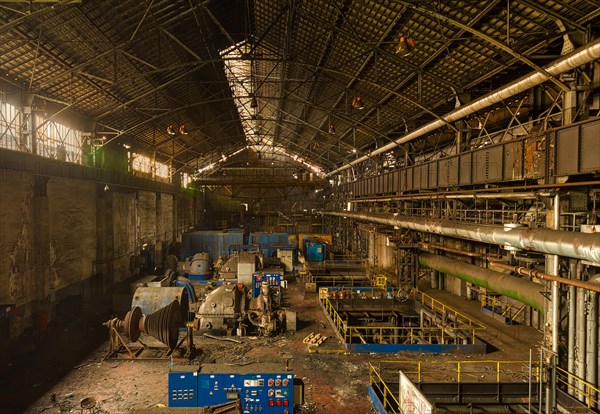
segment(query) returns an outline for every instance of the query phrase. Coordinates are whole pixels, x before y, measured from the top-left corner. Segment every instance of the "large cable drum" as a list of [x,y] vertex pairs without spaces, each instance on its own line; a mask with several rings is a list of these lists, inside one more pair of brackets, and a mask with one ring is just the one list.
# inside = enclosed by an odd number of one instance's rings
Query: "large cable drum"
[[149,315],[170,304],[175,300],[179,302],[180,306],[180,321],[191,321],[194,315],[189,313],[189,297],[187,287],[141,287],[137,288],[134,294],[131,305],[132,310],[139,307],[144,315]]

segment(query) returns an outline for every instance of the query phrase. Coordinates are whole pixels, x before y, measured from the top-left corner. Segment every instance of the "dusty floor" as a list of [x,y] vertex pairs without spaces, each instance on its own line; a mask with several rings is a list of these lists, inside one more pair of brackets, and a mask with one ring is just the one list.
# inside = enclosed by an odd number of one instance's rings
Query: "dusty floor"
[[[292,308],[298,312],[299,321],[297,333],[270,338],[244,338],[241,344],[197,337],[195,342],[200,351],[195,360],[181,363],[194,364],[205,362],[242,363],[254,361],[265,362],[284,362],[287,358],[294,375],[303,378],[306,385],[305,395],[307,402],[301,413],[325,412],[329,414],[366,413],[374,412],[366,393],[369,379],[368,361],[393,359],[437,362],[443,360],[477,359],[524,360],[528,358],[529,347],[535,348],[540,339],[539,333],[531,328],[520,326],[506,326],[483,315],[476,304],[443,292],[433,291],[428,293],[446,301],[489,326],[483,339],[499,350],[486,355],[469,356],[452,354],[441,355],[413,354],[380,355],[332,353],[310,353],[301,340],[313,331],[331,336],[320,348],[329,350],[342,349],[318,304],[317,294],[305,294],[300,283],[291,283],[287,295]],[[97,400],[96,413],[123,413],[160,404],[167,405],[167,385],[168,361],[132,361],[105,360],[107,331],[102,327],[82,339],[76,335],[62,339],[46,352],[46,358],[36,355],[29,360],[18,362],[0,372],[0,412],[53,413],[80,412],[79,401],[87,396]],[[57,403],[51,402],[54,394]]]

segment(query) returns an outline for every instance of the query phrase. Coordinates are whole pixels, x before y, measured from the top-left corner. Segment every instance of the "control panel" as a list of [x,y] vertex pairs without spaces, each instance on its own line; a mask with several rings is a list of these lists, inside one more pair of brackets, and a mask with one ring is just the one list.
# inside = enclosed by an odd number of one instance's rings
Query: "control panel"
[[198,380],[199,366],[195,366],[177,366],[170,369],[169,376],[169,393],[168,398],[170,407],[198,407]]
[[282,283],[283,277],[282,273],[266,273],[254,273],[252,277],[253,281],[252,286],[253,286],[252,291],[253,297],[257,298],[260,294],[260,290],[262,282],[265,281],[269,282],[269,286],[279,288],[284,287],[285,283]]
[[188,384],[180,371],[178,378],[172,370],[169,376],[169,405],[173,407],[203,407],[212,406],[232,401],[239,400],[244,414],[256,413],[275,414],[292,414],[294,403],[294,387],[293,374],[286,370],[285,364],[263,363],[254,363],[242,366],[235,366],[220,364],[204,364],[196,374],[196,391],[192,394],[195,399],[195,406],[190,396]]

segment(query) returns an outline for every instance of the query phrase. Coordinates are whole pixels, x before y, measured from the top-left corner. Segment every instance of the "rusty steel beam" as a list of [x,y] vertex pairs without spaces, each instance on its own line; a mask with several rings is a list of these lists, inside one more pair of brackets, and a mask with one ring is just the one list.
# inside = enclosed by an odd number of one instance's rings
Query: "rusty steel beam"
[[466,281],[519,301],[538,310],[543,313],[545,312],[544,305],[545,298],[541,292],[545,290],[544,285],[532,282],[530,280],[509,275],[466,263],[462,261],[428,253],[419,255],[419,261],[420,265]]
[[501,226],[458,222],[446,220],[374,213],[325,211],[320,213],[325,215],[350,218],[362,221],[382,224],[402,228],[480,242],[505,246],[528,251],[534,251],[585,260],[594,263],[600,264],[600,235],[596,234],[554,230],[545,228],[532,229],[528,228],[510,228]]

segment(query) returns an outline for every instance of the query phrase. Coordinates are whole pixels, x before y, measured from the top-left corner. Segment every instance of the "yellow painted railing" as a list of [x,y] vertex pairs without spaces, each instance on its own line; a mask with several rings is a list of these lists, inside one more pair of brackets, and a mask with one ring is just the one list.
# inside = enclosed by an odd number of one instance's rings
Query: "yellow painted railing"
[[424,293],[414,288],[413,293],[413,297],[424,305],[437,312],[450,318],[459,328],[468,327],[478,330],[485,330],[484,326],[476,322],[462,313]]
[[375,390],[377,390],[384,408],[385,408],[388,413],[400,413],[399,406],[400,405],[395,393],[391,391],[386,382],[382,377],[378,366],[376,366],[369,362],[369,380],[371,387]]
[[567,392],[590,408],[600,407],[600,389],[596,386],[573,374],[557,366],[556,371],[557,384],[563,387]]
[[442,327],[396,327],[350,326],[339,314],[329,298],[321,296],[319,300],[321,301],[325,310],[333,322],[335,327],[343,339],[345,343],[352,343],[353,339],[363,343],[384,344],[388,343],[397,344],[413,344],[417,343],[424,344],[475,344],[476,336],[476,328],[472,326],[464,326],[460,328]]
[[[429,362],[405,360],[383,360],[371,363],[376,366],[381,378],[387,377],[382,371],[391,372],[390,376],[394,381],[398,378],[393,376],[400,370],[412,381],[416,383],[425,382],[439,382],[442,376],[445,382],[467,383],[472,382],[527,382],[529,378],[529,361],[476,360],[460,361],[443,361]],[[532,382],[539,382],[540,375],[539,362],[532,362]]]
[[492,312],[499,314],[504,318],[509,319],[513,321],[517,321],[517,318],[523,314],[526,307],[526,305],[518,306],[514,304],[508,303],[502,296],[493,295],[479,294],[481,305],[482,307],[486,306],[492,308]]

